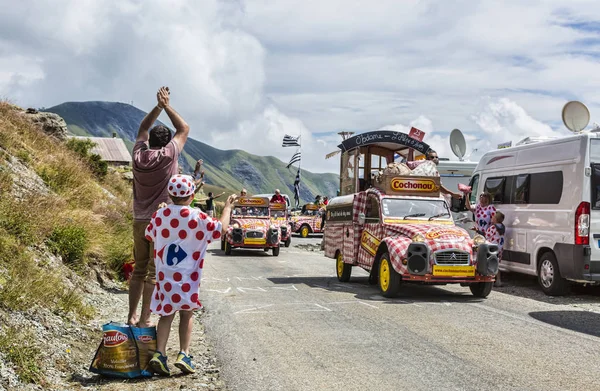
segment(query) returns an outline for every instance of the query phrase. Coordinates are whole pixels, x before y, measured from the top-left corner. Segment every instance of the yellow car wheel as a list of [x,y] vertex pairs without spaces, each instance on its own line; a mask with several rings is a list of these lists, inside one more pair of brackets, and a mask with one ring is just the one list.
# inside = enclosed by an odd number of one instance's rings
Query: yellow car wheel
[[343,257],[341,252],[338,252],[336,258],[336,270],[337,276],[339,281],[344,282],[348,282],[350,278],[352,269],[351,265],[343,262]]
[[300,233],[302,238],[307,238],[309,236],[310,230],[308,226],[303,226],[301,229]]
[[395,297],[397,294],[400,287],[401,279],[400,274],[395,271],[391,263],[390,258],[388,253],[384,253],[380,258],[379,265],[379,284],[381,293],[385,297]]

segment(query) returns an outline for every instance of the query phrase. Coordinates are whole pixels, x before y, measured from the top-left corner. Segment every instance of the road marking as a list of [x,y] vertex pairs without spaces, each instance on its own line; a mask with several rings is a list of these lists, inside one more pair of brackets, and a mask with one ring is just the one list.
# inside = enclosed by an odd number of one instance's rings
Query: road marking
[[291,285],[291,287],[273,287],[272,289],[286,290],[297,291],[299,290],[294,286],[296,285]]
[[244,287],[246,288],[240,287],[235,288],[242,293],[248,293],[245,291],[253,291],[266,292],[268,291],[263,288],[259,287],[254,288],[250,288]]
[[373,308],[378,309],[380,308],[376,306],[359,300],[353,300],[349,301],[333,302],[328,302],[327,305],[347,304],[353,304],[358,303]]
[[358,301],[358,303],[359,303],[372,308],[379,309],[379,307],[372,305],[362,301]]
[[251,276],[252,277],[234,277],[240,281],[245,280],[253,280],[257,281],[264,278],[262,277],[264,276],[259,276],[255,277]]
[[231,291],[231,287],[227,287],[229,288],[223,290],[215,289],[202,289],[203,291],[216,292],[224,294],[229,293]]
[[323,306],[319,304],[315,303],[315,305],[328,311],[331,312],[332,310]]
[[[249,312],[266,308],[273,306],[273,304],[269,304],[267,305],[256,307],[254,307],[242,310],[233,313],[236,314],[245,313],[249,313]],[[261,311],[259,312],[251,312],[254,313],[266,313],[270,311]]]

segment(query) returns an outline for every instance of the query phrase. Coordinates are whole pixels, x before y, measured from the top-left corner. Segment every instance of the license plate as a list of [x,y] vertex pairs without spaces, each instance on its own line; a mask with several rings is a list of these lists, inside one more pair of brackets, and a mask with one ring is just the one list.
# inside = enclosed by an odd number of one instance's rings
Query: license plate
[[466,277],[475,276],[475,266],[453,266],[433,265],[433,275],[436,276],[462,277]]
[[246,239],[244,240],[244,244],[254,244],[252,245],[261,244],[266,244],[266,239],[262,238],[263,239]]

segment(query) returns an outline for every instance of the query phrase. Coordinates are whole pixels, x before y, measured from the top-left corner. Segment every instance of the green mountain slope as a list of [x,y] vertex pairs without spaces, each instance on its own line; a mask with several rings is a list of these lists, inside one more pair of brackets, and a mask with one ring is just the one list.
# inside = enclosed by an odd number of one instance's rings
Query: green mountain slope
[[[271,193],[276,187],[293,198],[293,184],[296,172],[287,169],[285,163],[271,155],[267,157],[254,155],[241,150],[221,150],[190,138],[184,148],[180,161],[186,172],[191,172],[196,160],[203,159],[205,163],[206,179],[207,184],[232,189],[247,188],[250,194]],[[72,134],[84,136],[109,137],[115,132],[123,138],[131,151],[139,125],[146,113],[128,104],[113,102],[68,102],[43,110],[59,114],[66,122]],[[303,201],[312,201],[317,194],[335,196],[339,183],[339,177],[335,174],[316,174],[303,170],[302,174],[300,195]]]

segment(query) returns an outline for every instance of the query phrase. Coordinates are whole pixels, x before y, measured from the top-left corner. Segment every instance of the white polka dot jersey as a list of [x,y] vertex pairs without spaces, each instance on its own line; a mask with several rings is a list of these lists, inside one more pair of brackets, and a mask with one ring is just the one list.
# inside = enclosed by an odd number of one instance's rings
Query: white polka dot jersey
[[483,207],[479,202],[476,206],[474,211],[475,215],[475,221],[477,230],[484,232],[488,229],[491,224],[491,220],[493,216],[494,216],[496,212],[496,208],[491,204],[487,206]]
[[154,243],[154,260],[156,267],[156,281],[151,304],[151,311],[162,316],[170,315],[179,310],[192,310],[201,308],[198,294],[205,254],[208,244],[221,238],[221,223],[197,209],[186,206],[170,205],[155,212],[146,230],[146,239]]

